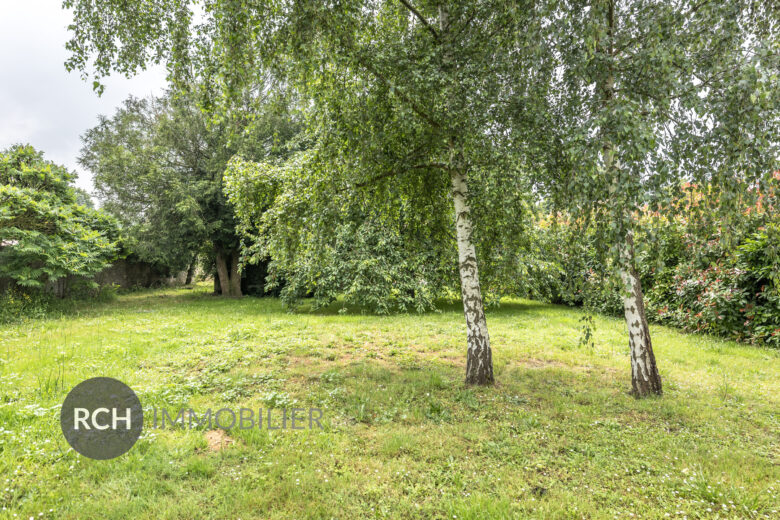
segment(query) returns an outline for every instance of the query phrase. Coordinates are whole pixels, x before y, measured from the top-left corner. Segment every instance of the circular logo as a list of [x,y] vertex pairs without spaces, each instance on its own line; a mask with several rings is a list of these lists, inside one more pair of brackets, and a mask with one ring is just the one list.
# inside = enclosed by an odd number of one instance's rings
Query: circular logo
[[125,384],[115,379],[107,377],[95,377],[82,382],[72,389],[66,397],[61,409],[60,422],[63,433],[67,441],[74,450],[87,457],[100,460],[115,458],[125,453],[135,444],[141,433],[143,426],[143,411],[140,401],[134,392]]

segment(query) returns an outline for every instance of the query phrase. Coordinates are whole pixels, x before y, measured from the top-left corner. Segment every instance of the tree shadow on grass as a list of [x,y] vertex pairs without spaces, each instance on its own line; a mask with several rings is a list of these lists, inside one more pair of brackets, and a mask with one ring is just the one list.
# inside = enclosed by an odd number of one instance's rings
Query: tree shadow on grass
[[625,380],[603,372],[579,370],[575,367],[553,364],[541,366],[512,365],[497,373],[497,385],[483,387],[465,385],[461,366],[437,360],[419,359],[411,366],[389,360],[364,359],[355,361],[337,368],[324,369],[319,376],[312,374],[310,380],[317,381],[318,391],[312,393],[330,396],[322,405],[332,408],[332,412],[353,422],[371,425],[399,421],[407,424],[454,423],[476,420],[498,420],[504,422],[515,414],[534,413],[545,423],[549,421],[566,421],[565,411],[575,407],[608,407],[619,416],[634,409],[636,404],[625,390]]

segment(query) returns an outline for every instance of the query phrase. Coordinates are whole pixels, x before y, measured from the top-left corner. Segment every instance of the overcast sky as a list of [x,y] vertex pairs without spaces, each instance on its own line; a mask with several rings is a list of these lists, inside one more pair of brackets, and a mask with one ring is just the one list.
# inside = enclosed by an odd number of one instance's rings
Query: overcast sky
[[47,158],[78,172],[77,185],[92,192],[91,174],[78,166],[76,161],[81,145],[80,135],[95,125],[99,114],[110,115],[130,93],[139,97],[161,93],[165,85],[165,71],[161,68],[152,69],[130,79],[119,76],[113,76],[105,80],[106,88],[101,98],[92,90],[91,83],[82,81],[77,72],[68,73],[63,65],[68,56],[64,46],[69,37],[67,27],[71,20],[70,13],[61,9],[61,0],[0,0],[0,151],[15,143],[28,143],[43,151]]

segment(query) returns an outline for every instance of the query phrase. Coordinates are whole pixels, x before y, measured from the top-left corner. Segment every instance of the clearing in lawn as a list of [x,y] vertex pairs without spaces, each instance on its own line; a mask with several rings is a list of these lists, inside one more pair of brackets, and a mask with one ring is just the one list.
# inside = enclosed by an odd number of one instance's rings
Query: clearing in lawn
[[[458,304],[443,305],[441,312],[377,317],[356,312],[287,313],[276,299],[223,299],[210,296],[203,285],[194,290],[172,289],[127,294],[115,301],[82,308],[67,317],[0,327],[0,518],[279,518],[780,518],[780,352],[653,327],[653,339],[664,384],[664,397],[640,400],[630,397],[630,371],[624,320],[596,317],[595,347],[578,347],[581,311],[527,301],[506,301],[488,314],[497,384],[491,387],[464,387],[464,320]],[[70,450],[59,429],[59,407],[70,388],[95,375],[115,377],[135,389],[148,414],[156,408],[321,408],[323,428],[302,431],[147,429],[130,452],[108,462],[87,459]]]

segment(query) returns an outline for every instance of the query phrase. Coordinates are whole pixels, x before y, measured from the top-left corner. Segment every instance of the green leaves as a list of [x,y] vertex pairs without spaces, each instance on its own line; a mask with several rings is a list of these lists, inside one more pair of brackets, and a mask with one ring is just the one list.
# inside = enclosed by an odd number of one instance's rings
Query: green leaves
[[[438,256],[452,253],[452,236],[444,224],[451,215],[446,174],[454,166],[469,173],[476,243],[487,282],[499,292],[510,290],[527,236],[527,217],[535,196],[551,207],[568,211],[584,225],[595,225],[594,246],[611,255],[635,224],[635,216],[648,208],[666,213],[696,212],[700,218],[738,219],[744,192],[761,185],[779,167],[780,87],[776,12],[748,0],[721,2],[643,0],[584,2],[507,2],[498,0],[415,2],[346,0],[328,4],[313,0],[207,0],[201,4],[187,0],[66,0],[75,14],[68,66],[101,77],[112,71],[128,74],[152,62],[166,62],[176,89],[194,96],[202,121],[185,110],[165,117],[165,133],[147,116],[112,122],[114,137],[95,134],[92,146],[106,179],[106,207],[143,223],[145,243],[182,249],[204,241],[237,240],[231,233],[234,222],[221,194],[221,171],[235,152],[247,160],[230,162],[224,191],[236,208],[249,260],[270,254],[280,272],[291,279],[303,272],[296,294],[308,293],[328,266],[363,265],[344,260],[361,249],[338,230],[361,231],[379,249],[379,236],[408,250],[407,265],[414,265],[422,247],[409,241],[416,234],[424,236]],[[671,203],[685,181],[706,187],[711,199],[693,209]],[[272,117],[265,100],[277,96],[299,109],[294,116]],[[190,150],[193,141],[206,144],[178,156],[186,166],[168,164],[167,150]],[[331,286],[344,291],[347,270]],[[121,174],[127,167],[139,175],[128,181]],[[203,6],[198,25],[192,25],[193,11]],[[291,150],[310,150],[285,162]],[[305,131],[289,142],[298,129],[298,116]],[[138,128],[154,128],[152,140]]]
[[549,153],[567,157],[557,175],[538,175],[540,184],[548,188],[555,206],[594,217],[604,249],[621,242],[633,225],[631,217],[649,207],[677,213],[682,207],[669,205],[669,192],[677,192],[685,181],[708,187],[713,202],[707,210],[725,218],[735,217],[740,210],[740,195],[780,165],[780,144],[775,137],[780,126],[780,84],[774,71],[779,69],[778,53],[767,52],[772,43],[772,13],[748,1],[720,2],[633,0],[627,2],[610,1],[558,6],[546,33],[559,70],[549,85],[554,96],[549,106],[557,121]]
[[239,241],[233,211],[222,192],[222,176],[227,162],[234,153],[241,152],[252,158],[271,157],[285,153],[285,143],[295,131],[295,123],[284,117],[284,106],[272,100],[248,97],[243,111],[236,115],[223,112],[219,107],[210,113],[202,111],[201,84],[192,85],[189,93],[169,93],[161,98],[145,99],[129,98],[114,115],[86,133],[80,163],[93,172],[97,194],[103,201],[103,207],[123,222],[129,250],[145,260],[175,271],[185,269],[195,253],[203,253],[202,258],[213,258],[213,248],[237,249]]
[[103,213],[76,203],[76,194],[70,183],[74,177],[62,167],[44,160],[42,154],[28,146],[12,148],[0,154],[0,276],[10,277],[20,286],[38,288],[49,282],[68,276],[90,277],[108,265],[117,252],[118,227],[116,222]]

